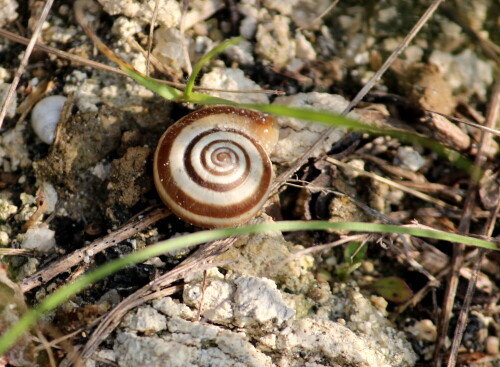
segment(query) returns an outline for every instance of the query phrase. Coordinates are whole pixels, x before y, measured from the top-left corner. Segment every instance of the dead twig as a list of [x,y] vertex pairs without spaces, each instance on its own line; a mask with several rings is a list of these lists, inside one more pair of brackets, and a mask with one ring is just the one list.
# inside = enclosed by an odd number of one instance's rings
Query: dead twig
[[375,73],[351,102],[346,109],[348,111],[355,107],[364,97],[382,76],[401,53],[410,43],[423,26],[424,26],[440,5],[445,0],[434,0],[422,16],[398,46],[391,54],[377,72]]
[[31,249],[22,249],[4,248],[0,248],[0,257],[5,256],[32,256],[36,254],[36,251],[35,251]]
[[[479,250],[478,254],[474,262],[473,275],[469,281],[465,299],[461,309],[456,327],[449,357],[447,367],[455,367],[457,358],[458,351],[467,322],[467,317],[481,264],[485,251]],[[490,128],[494,127],[499,113],[500,105],[500,78],[494,85],[491,98],[486,115],[486,126]],[[480,168],[485,163],[486,159],[484,153],[491,141],[491,134],[483,130],[481,133],[481,137],[475,162]],[[497,204],[486,224],[483,234],[487,236],[491,236],[496,222],[496,215],[500,209],[500,189],[497,198]],[[454,292],[450,295],[452,305],[454,303]],[[474,184],[471,181],[471,186]]]
[[333,158],[327,157],[326,161],[341,167],[345,169],[350,169],[354,170],[363,176],[371,178],[391,186],[425,201],[427,201],[441,207],[449,209],[453,209],[454,207],[447,203],[441,200],[428,195],[416,190],[410,188],[401,184],[370,172],[368,172],[358,168],[339,161]]
[[185,34],[186,28],[186,15],[188,10],[189,4],[189,0],[182,0],[182,4],[180,24],[180,38],[182,51],[185,64],[187,73],[190,74],[192,73],[192,68],[191,61],[189,55]]
[[159,6],[159,0],[156,0],[155,5],[150,23],[150,24],[147,47],[146,66],[146,75],[149,76],[150,62],[151,53],[152,49],[154,34],[154,29],[156,25],[156,21],[158,16]]
[[[338,196],[347,198],[362,210],[369,215],[384,223],[390,223],[396,225],[400,225],[401,223],[396,221],[385,215],[371,208],[367,205],[347,194],[334,190],[330,188],[314,186],[307,182],[296,180],[289,180],[289,181],[302,183],[304,185],[298,185],[287,183],[287,185],[311,190],[322,191],[327,193],[331,193]],[[407,239],[407,236],[398,234],[398,237],[404,245],[402,249],[398,246],[394,247],[396,253],[397,253],[403,257],[411,267],[425,275],[434,284],[439,283],[429,271],[409,254],[411,249],[410,243]],[[423,240],[419,238],[420,247],[424,247],[430,251],[437,251],[435,248]],[[318,252],[322,245],[311,248]],[[327,244],[324,246],[331,247],[331,244]],[[304,249],[305,253],[308,253],[308,249]],[[337,246],[337,241],[333,243]],[[433,230],[433,228],[427,228]]]
[[226,251],[234,242],[236,238],[232,238],[224,240],[212,242],[201,246],[197,251],[172,270],[155,279],[148,284],[131,295],[124,300],[111,311],[106,316],[91,335],[82,351],[82,358],[85,360],[90,357],[100,344],[118,325],[121,320],[129,310],[152,299],[161,297],[156,294],[155,290],[163,288],[184,277],[188,274],[205,270],[212,267],[211,261],[218,255]]
[[200,321],[203,307],[205,295],[206,287],[207,274],[207,270],[206,269],[203,273],[202,281],[201,286],[201,293],[199,305],[196,317],[196,321]]
[[26,117],[36,103],[43,98],[44,95],[48,93],[54,88],[55,84],[51,79],[43,79],[20,104],[16,110],[16,112],[21,114],[18,119],[16,124],[19,124],[24,121]]
[[497,136],[500,136],[500,131],[496,129],[485,126],[466,120],[467,119],[458,118],[430,110],[424,110],[427,112],[434,114],[440,115],[450,120],[468,125],[483,131],[485,131]]
[[58,275],[69,270],[72,267],[106,249],[117,244],[122,241],[127,239],[167,216],[171,213],[165,208],[156,208],[151,211],[139,214],[128,223],[124,225],[119,229],[102,238],[94,241],[89,245],[77,250],[53,263],[32,275],[27,277],[22,281],[20,286],[23,293],[24,293],[52,279]]
[[336,6],[339,1],[340,0],[333,0],[331,4],[327,6],[327,8],[321,12],[318,16],[311,21],[308,25],[299,27],[298,26],[297,31],[301,31],[304,29],[308,29],[317,22],[323,18],[327,14]]
[[39,340],[48,357],[50,366],[52,367],[56,367],[56,363],[52,349],[48,341],[38,328],[35,329],[36,333]]
[[[128,77],[128,75],[121,70],[117,68],[81,57],[40,43],[36,43],[34,48],[78,64],[105,71]],[[278,95],[284,95],[285,93],[281,91],[271,90],[238,91],[234,90],[228,90],[216,89],[194,86],[193,89],[202,91],[202,90],[233,93],[258,93]],[[29,39],[3,29],[0,29],[0,36],[4,37],[15,42],[26,45],[29,43]],[[153,78],[151,78],[157,82],[180,89],[184,89],[186,84],[179,83]]]

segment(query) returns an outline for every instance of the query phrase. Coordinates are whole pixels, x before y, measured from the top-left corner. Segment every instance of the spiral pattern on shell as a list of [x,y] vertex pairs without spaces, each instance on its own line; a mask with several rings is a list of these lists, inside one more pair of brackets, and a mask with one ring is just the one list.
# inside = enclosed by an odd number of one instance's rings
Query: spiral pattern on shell
[[272,167],[268,154],[276,142],[277,136],[274,119],[269,116],[252,111],[228,106],[212,106],[189,114],[172,125],[160,139],[155,153],[154,166],[155,185],[163,201],[175,214],[189,223],[208,228],[233,226],[245,222],[256,214],[267,199],[272,179]]

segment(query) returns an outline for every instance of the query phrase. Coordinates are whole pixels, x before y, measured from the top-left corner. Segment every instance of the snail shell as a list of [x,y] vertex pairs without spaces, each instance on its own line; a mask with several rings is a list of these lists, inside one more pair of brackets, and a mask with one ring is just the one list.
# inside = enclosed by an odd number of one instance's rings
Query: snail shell
[[271,162],[268,157],[277,141],[278,135],[275,121],[272,117],[249,110],[228,106],[212,106],[188,114],[168,128],[159,141],[154,158],[154,179],[157,190],[162,200],[177,216],[190,223],[203,227],[211,228],[235,226],[248,220],[256,214],[267,199],[273,175]]

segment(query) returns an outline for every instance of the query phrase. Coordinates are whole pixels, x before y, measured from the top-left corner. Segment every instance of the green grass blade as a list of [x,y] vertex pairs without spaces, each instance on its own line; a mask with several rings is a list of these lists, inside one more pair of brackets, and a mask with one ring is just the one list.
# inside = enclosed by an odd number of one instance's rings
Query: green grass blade
[[260,104],[238,104],[242,107],[254,109],[259,111],[276,115],[298,118],[321,123],[333,126],[341,126],[353,130],[370,133],[378,135],[386,135],[397,138],[408,143],[417,144],[433,151],[438,154],[469,174],[477,181],[480,177],[482,173],[478,167],[474,166],[472,162],[458,152],[424,136],[400,130],[380,128],[376,126],[366,124],[326,111],[315,110],[292,107],[280,105]]
[[127,68],[121,70],[125,71],[124,72],[141,85],[145,87],[164,98],[168,100],[174,101],[178,101],[182,98],[183,94],[180,90],[161,83],[133,69]]
[[184,92],[184,100],[187,102],[193,102],[190,100],[195,81],[204,64],[208,62],[212,58],[216,55],[223,51],[228,47],[237,43],[243,39],[242,35],[237,37],[234,37],[223,42],[217,46],[201,57],[199,61],[194,65],[192,72],[188,79]]
[[483,240],[460,235],[426,229],[379,224],[350,222],[344,223],[333,223],[325,221],[286,221],[282,222],[260,224],[237,228],[232,228],[204,231],[199,232],[161,242],[103,265],[96,269],[82,276],[73,282],[57,290],[48,296],[38,305],[24,314],[15,324],[0,337],[0,355],[6,352],[8,348],[46,312],[54,309],[70,297],[95,282],[129,265],[144,261],[151,257],[158,256],[166,252],[202,243],[232,236],[269,231],[333,230],[344,230],[364,232],[395,233],[412,235],[422,237],[461,243],[492,250],[500,250],[499,245]]
[[397,138],[408,143],[420,145],[431,150],[466,172],[477,181],[481,178],[482,172],[480,168],[476,166],[464,156],[458,152],[424,136],[400,130],[380,128],[376,126],[366,124],[331,112],[273,104],[243,104],[199,93],[192,93],[189,101],[194,103],[207,105],[220,104],[230,105],[242,108],[247,108],[270,114],[295,118],[321,123],[331,126],[344,127],[348,129],[379,135],[385,135]]

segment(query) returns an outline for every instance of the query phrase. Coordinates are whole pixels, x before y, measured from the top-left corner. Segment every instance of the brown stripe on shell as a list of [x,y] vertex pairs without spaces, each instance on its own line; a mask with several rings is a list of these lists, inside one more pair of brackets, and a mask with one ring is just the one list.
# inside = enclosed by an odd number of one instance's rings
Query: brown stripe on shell
[[264,126],[269,124],[269,126],[273,125],[275,120],[272,116],[266,114],[262,114],[258,112],[252,110],[239,108],[231,106],[217,105],[209,106],[190,113],[179,120],[174,124],[182,123],[184,126],[195,120],[197,120],[210,115],[225,114],[230,115],[234,114],[248,118]]
[[[214,175],[221,176],[230,174],[235,171],[239,162],[239,158],[236,154],[237,159],[234,165],[236,167],[228,171],[221,172],[217,171],[210,168],[207,163],[206,158],[207,155],[206,152],[210,147],[211,145],[221,143],[228,142],[239,147],[245,156],[246,166],[245,172],[249,171],[248,167],[248,163],[250,159],[246,151],[238,144],[232,141],[228,140],[214,140],[216,141],[211,141],[209,145],[205,146],[202,150],[201,155],[201,162],[203,167],[210,173]],[[204,137],[212,133],[224,131],[220,129],[213,129],[205,132],[196,136],[190,143],[186,149],[186,153],[184,158],[185,162],[191,157],[191,152],[195,144]],[[237,134],[244,135],[247,139],[250,138],[246,135],[233,129],[227,129],[223,132],[232,132]]]
[[[201,202],[187,194],[176,184],[175,180],[171,175],[170,169],[163,170],[159,177],[165,191],[173,202],[174,200],[178,205],[191,212],[198,215],[217,218],[230,218],[238,216],[252,209],[267,193],[269,189],[272,176],[272,166],[267,156],[263,156],[265,164],[262,177],[255,191],[251,194],[249,198],[241,202],[231,205],[214,205]],[[172,211],[176,214],[182,217],[185,221],[192,222],[189,217],[187,218],[176,210],[175,207],[171,207]],[[167,203],[168,207],[172,205]]]
[[[207,161],[208,151],[213,144],[228,143],[230,142],[227,140],[219,140],[211,142],[211,144],[204,147],[201,152],[201,164],[209,173],[217,176],[221,176],[231,174],[237,169],[240,162],[239,156],[236,153],[235,155],[233,150],[226,147],[221,147],[214,150],[210,155],[209,159],[215,166],[224,168],[225,170],[221,171],[217,171],[210,167]],[[229,150],[234,153],[235,160],[232,164],[232,168],[228,170],[224,165],[219,163],[220,159],[219,155],[224,154],[231,156],[231,154],[224,152],[220,152],[220,150]]]
[[[232,142],[234,145],[238,145],[244,153],[245,157],[245,163],[246,167],[243,175],[236,180],[225,184],[211,182],[204,179],[197,173],[192,164],[191,158],[191,151],[196,141],[192,140],[186,150],[184,158],[184,166],[188,175],[194,182],[200,186],[213,191],[219,192],[223,192],[230,191],[234,189],[243,183],[248,177],[250,169],[250,158],[246,152],[239,145]],[[218,173],[219,175],[223,175],[225,173]],[[225,140],[220,140],[221,143]],[[252,138],[251,140],[255,142]]]

